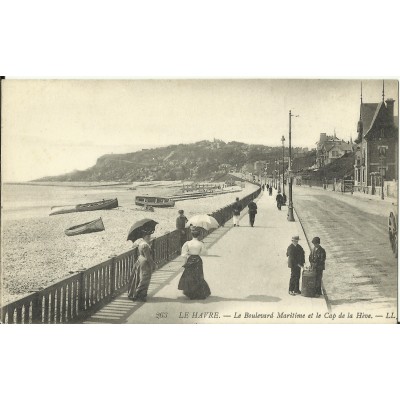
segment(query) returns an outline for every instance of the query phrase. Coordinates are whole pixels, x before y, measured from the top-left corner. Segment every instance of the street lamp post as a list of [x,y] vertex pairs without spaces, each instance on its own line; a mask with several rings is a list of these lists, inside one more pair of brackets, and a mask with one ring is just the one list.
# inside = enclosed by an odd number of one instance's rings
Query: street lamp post
[[293,213],[293,208],[292,187],[292,172],[291,168],[292,168],[291,147],[291,119],[293,115],[292,114],[290,109],[289,114],[289,164],[288,168],[289,178],[289,200],[288,211],[288,215],[287,217],[288,221],[293,222],[295,221]]
[[381,199],[384,200],[384,173],[383,162],[384,160],[382,155],[380,158],[380,162],[381,180]]
[[285,195],[285,186],[284,169],[284,144],[285,138],[282,134],[281,142],[282,140],[282,187],[283,195]]
[[278,178],[278,191],[281,191],[281,181],[280,166],[279,167],[280,162],[281,161],[277,160],[277,164]]
[[381,198],[383,201],[384,197],[384,162],[386,155],[386,146],[379,146],[378,148],[379,152],[380,164],[380,168],[381,186]]

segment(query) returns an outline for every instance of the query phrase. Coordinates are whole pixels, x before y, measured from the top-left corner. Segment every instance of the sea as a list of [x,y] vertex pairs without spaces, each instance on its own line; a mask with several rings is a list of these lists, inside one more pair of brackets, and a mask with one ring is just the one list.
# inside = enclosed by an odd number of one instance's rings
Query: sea
[[91,184],[84,187],[80,184],[74,185],[43,185],[27,183],[26,184],[6,183],[2,184],[1,198],[2,218],[9,220],[25,218],[37,218],[48,216],[52,206],[58,206],[73,205],[92,202],[107,199],[118,198],[119,205],[131,206],[135,204],[135,196],[140,195],[169,196],[181,192],[182,183],[167,182],[163,183],[133,186],[133,185],[114,185]]

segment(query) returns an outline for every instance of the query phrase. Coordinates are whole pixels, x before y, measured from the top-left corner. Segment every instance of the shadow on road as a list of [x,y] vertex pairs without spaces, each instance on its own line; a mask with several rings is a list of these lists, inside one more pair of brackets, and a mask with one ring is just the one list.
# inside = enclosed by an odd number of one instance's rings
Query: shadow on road
[[169,302],[188,303],[192,304],[193,303],[198,303],[205,304],[221,302],[232,301],[237,301],[241,302],[245,301],[252,302],[277,302],[281,301],[281,298],[272,296],[260,295],[251,295],[245,298],[227,298],[216,296],[211,295],[207,299],[201,300],[191,300],[185,297],[179,297],[174,299],[172,298],[156,297],[148,298],[147,302],[150,303]]
[[368,298],[361,298],[359,299],[350,299],[352,300],[346,299],[330,300],[330,304],[333,305],[334,305],[353,304],[361,302],[368,302],[372,300]]

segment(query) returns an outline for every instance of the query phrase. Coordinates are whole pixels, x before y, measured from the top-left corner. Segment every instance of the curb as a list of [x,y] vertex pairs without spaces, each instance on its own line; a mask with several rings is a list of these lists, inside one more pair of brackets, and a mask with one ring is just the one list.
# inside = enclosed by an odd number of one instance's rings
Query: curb
[[[310,241],[306,233],[298,213],[297,212],[295,208],[296,207],[293,207],[293,211],[294,211],[297,217],[296,222],[301,227],[301,231],[302,231],[306,239],[310,251],[311,253],[311,246]],[[330,312],[332,311],[328,296],[328,295],[324,286],[323,280],[322,279],[322,284],[321,286],[323,294],[328,311]]]

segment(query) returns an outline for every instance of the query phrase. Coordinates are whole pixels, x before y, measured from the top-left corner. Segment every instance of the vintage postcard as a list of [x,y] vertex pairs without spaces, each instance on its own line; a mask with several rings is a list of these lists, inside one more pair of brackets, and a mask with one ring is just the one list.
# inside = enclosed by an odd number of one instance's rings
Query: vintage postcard
[[108,79],[5,79],[1,80],[1,318],[3,324],[319,324],[398,323],[398,187],[399,81],[388,79]]

